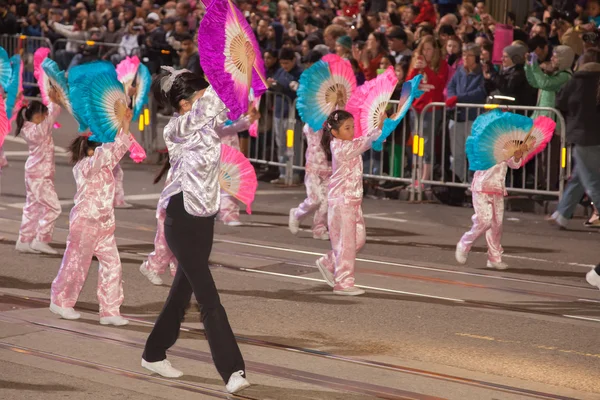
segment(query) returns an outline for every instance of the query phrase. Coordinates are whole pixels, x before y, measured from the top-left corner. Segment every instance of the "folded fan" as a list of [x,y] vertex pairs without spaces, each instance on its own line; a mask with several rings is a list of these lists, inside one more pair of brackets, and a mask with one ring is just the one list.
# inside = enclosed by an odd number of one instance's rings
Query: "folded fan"
[[424,93],[418,88],[423,76],[419,74],[409,81],[403,83],[399,102],[396,113],[390,118],[386,118],[383,124],[381,136],[375,141],[374,141],[372,146],[375,151],[383,151],[383,144],[389,135],[394,131],[410,109],[414,100],[420,97]]
[[207,8],[198,31],[198,46],[201,66],[209,81],[220,98],[229,109],[228,118],[235,121],[248,110],[248,97],[250,89],[253,88],[255,96],[259,96],[267,90],[264,63],[259,45],[252,29],[239,9],[229,0],[214,0]]
[[82,131],[82,125],[89,128],[93,133],[89,140],[103,143],[113,142],[116,135],[122,127],[125,113],[127,109],[127,99],[122,84],[118,81],[116,71],[110,62],[93,62],[73,67],[69,73],[69,90],[71,99],[78,99],[73,104],[74,115],[80,123],[80,131]]
[[303,72],[300,78],[298,90],[297,108],[302,120],[306,123],[315,131],[320,130],[330,113],[337,109],[345,108],[348,100],[356,90],[356,79],[350,63],[335,55],[328,55]]
[[469,169],[474,171],[481,170],[486,170],[512,157],[522,144],[527,144],[529,149],[523,156],[523,165],[544,149],[552,137],[556,124],[552,119],[541,115],[534,120],[523,115],[506,112],[504,113],[499,110],[495,110],[477,118],[473,125],[472,132],[466,142],[466,152],[469,163]]
[[357,89],[346,106],[347,111],[353,114],[355,126],[355,138],[368,134],[377,128],[381,116],[386,110],[390,99],[397,84],[397,79],[393,67],[389,67],[385,72],[377,76],[378,77],[366,82]]
[[19,55],[15,55],[10,58],[11,69],[12,71],[10,80],[6,88],[6,92],[5,107],[7,116],[9,120],[10,125],[17,116],[17,111],[21,108],[22,102],[22,94],[23,90],[22,81],[22,77],[23,63]]
[[246,212],[251,215],[251,206],[254,199],[258,184],[255,170],[249,161],[241,152],[223,144],[221,146],[220,169],[219,181],[221,188],[226,192],[246,205]]
[[[37,72],[36,78],[40,87],[42,98],[46,105],[49,100],[49,96],[50,90],[54,90],[61,106],[66,109],[69,113],[73,114],[73,111],[69,95],[69,89],[67,81],[64,71],[60,70],[57,64],[49,58],[46,58],[42,60],[40,65],[41,71]],[[34,67],[36,62],[34,57]],[[42,53],[37,55],[41,57]]]
[[0,47],[0,88],[1,86],[5,92],[8,85],[12,74],[12,70],[10,60],[6,51],[4,48]]
[[129,149],[130,157],[135,163],[139,163],[143,162],[146,158],[147,156],[145,151],[143,147],[142,147],[132,135],[132,143]]
[[137,120],[143,110],[144,105],[148,104],[151,81],[151,75],[147,67],[141,63],[138,57],[134,56],[135,57],[127,57],[117,65],[116,70],[119,81],[123,84],[126,95],[132,86],[136,88],[136,93],[133,97],[132,104],[133,116],[133,120]]

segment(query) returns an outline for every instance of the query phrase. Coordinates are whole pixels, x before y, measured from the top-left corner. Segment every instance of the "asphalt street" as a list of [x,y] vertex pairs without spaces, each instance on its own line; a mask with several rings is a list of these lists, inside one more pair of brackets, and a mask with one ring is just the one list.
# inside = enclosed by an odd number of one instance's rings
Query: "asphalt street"
[[[234,398],[257,399],[600,399],[600,381],[594,374],[600,370],[600,291],[585,283],[585,273],[600,260],[598,231],[583,228],[583,219],[573,220],[569,231],[561,231],[550,225],[540,215],[506,212],[503,242],[508,271],[486,269],[485,241],[478,242],[465,267],[454,261],[454,248],[462,233],[469,228],[473,209],[367,198],[363,203],[368,239],[357,260],[356,281],[368,294],[355,298],[335,297],[315,267],[314,261],[330,248],[328,242],[313,240],[308,219],[297,237],[287,230],[288,212],[305,198],[302,186],[283,188],[261,183],[251,214],[241,216],[245,226],[232,228],[217,223],[211,270],[247,363],[247,374],[253,386],[235,397],[226,394],[211,359],[196,305],[189,308],[180,339],[168,355],[173,365],[186,373],[182,378],[171,380],[152,375],[139,366],[143,345],[168,293],[172,278],[163,275],[164,286],[153,286],[137,270],[153,247],[156,205],[162,186],[151,183],[160,166],[123,161],[126,197],[135,208],[116,211],[118,244],[122,259],[125,300],[121,310],[132,322],[126,327],[105,327],[98,324],[95,273],[90,273],[76,308],[84,315],[77,321],[60,320],[48,311],[50,286],[60,266],[61,256],[25,255],[14,251],[25,196],[23,174],[27,146],[13,137],[4,144],[11,165],[2,171],[0,194],[0,323],[0,399],[163,399]],[[56,188],[64,209],[57,223],[52,246],[63,253],[75,186],[65,149],[75,133],[73,119],[63,112],[59,120],[63,127],[56,132]]]

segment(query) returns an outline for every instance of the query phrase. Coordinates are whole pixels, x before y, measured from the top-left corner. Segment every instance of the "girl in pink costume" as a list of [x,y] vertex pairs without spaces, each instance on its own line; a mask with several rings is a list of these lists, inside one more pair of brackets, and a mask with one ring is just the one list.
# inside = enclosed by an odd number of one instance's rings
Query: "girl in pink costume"
[[[163,274],[168,266],[169,266],[171,276],[175,276],[177,266],[177,262],[176,258],[171,251],[166,241],[164,233],[164,223],[166,215],[166,209],[158,206],[156,211],[157,225],[157,229],[154,244],[154,251],[150,253],[147,260],[140,265],[140,272],[152,283],[156,285],[162,285],[163,281],[158,275]],[[170,169],[170,163],[168,159],[155,179],[153,184],[157,184]],[[169,185],[172,179],[168,174],[164,187]]]
[[[247,114],[234,122],[229,124],[225,123],[219,125],[215,127],[215,131],[220,138],[221,143],[240,151],[239,137],[237,133],[248,129],[252,123],[261,116],[253,106]],[[228,226],[239,226],[243,225],[239,217],[239,204],[237,200],[221,189],[220,209],[218,215],[218,219]]]
[[529,151],[529,145],[521,144],[519,150],[515,151],[513,157],[496,165],[490,169],[475,172],[471,188],[473,201],[474,213],[472,218],[473,224],[471,230],[463,235],[456,247],[455,258],[459,264],[466,264],[469,251],[476,240],[485,233],[488,249],[488,255],[487,268],[503,269],[509,268],[502,260],[503,250],[501,244],[503,214],[504,216],[504,198],[507,194],[505,184],[507,168],[517,169],[521,167],[523,153]]
[[305,217],[314,212],[313,224],[312,229],[314,239],[323,240],[329,240],[329,235],[327,229],[327,192],[329,183],[331,176],[331,161],[328,157],[322,143],[323,130],[314,131],[305,123],[303,132],[307,139],[305,185],[307,194],[307,198],[296,208],[291,208],[289,216],[289,229],[294,236],[298,233],[300,223]]
[[54,144],[52,134],[53,124],[60,113],[61,109],[56,103],[51,102],[48,107],[38,101],[32,101],[29,105],[21,108],[17,115],[17,125],[16,136],[21,135],[27,143],[29,155],[25,165],[25,177],[26,199],[23,209],[22,221],[16,247],[19,252],[57,254],[59,253],[48,245],[52,238],[55,223],[61,212],[61,208],[54,184],[55,165],[54,160]]
[[86,137],[79,137],[71,143],[72,162],[76,163],[73,169],[77,190],[74,200],[75,204],[70,212],[70,227],[64,256],[57,276],[52,283],[50,311],[66,319],[77,319],[81,316],[73,309],[86,278],[93,256],[99,259],[98,292],[100,323],[104,325],[125,325],[129,322],[120,315],[120,306],[123,302],[122,277],[122,268],[114,234],[115,229],[114,206],[115,181],[112,171],[115,166],[126,153],[132,143],[129,131],[132,113],[128,108],[124,120],[124,129],[115,137],[115,142],[103,144],[92,142]]
[[133,206],[125,201],[124,187],[123,184],[124,174],[120,164],[117,164],[112,171],[114,176],[115,182],[115,187],[114,208],[123,209],[132,208]]
[[334,287],[333,294],[354,296],[364,294],[364,290],[354,286],[355,281],[354,274],[356,253],[362,248],[366,241],[366,231],[361,206],[363,195],[363,168],[362,153],[368,150],[372,144],[381,134],[381,129],[385,115],[382,114],[378,127],[358,138],[354,139],[354,121],[351,113],[341,110],[337,110],[330,115],[323,126],[323,148],[330,149],[327,157],[332,159],[332,173],[329,185],[328,198],[328,224],[332,247],[331,251],[315,262],[329,286]]

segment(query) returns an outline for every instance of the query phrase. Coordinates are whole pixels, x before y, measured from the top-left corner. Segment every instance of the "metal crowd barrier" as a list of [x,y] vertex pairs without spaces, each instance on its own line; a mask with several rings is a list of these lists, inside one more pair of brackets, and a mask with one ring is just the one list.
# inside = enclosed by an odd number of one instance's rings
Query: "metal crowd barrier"
[[35,92],[28,92],[28,89],[38,87],[37,81],[35,80],[33,72],[34,68],[33,63],[33,56],[34,52],[43,46],[52,50],[52,44],[48,38],[43,37],[20,35],[10,35],[4,34],[0,36],[0,47],[3,47],[7,52],[10,57],[16,54],[20,55],[24,65],[23,78],[23,87],[27,94],[35,94]]
[[[564,183],[570,173],[571,165],[570,149],[566,147],[565,132],[565,120],[559,111],[551,107],[506,106],[490,104],[470,104],[460,103],[452,110],[448,110],[443,102],[428,104],[419,116],[418,151],[419,158],[415,185],[417,189],[418,200],[422,200],[424,185],[469,188],[472,175],[469,171],[464,146],[465,140],[470,134],[472,121],[458,122],[458,110],[463,110],[465,114],[474,109],[477,116],[488,110],[500,108],[506,111],[542,111],[551,114],[557,122],[557,139],[549,143],[546,149],[518,171],[509,170],[506,188],[508,192],[532,195],[543,195],[560,198],[564,190]],[[450,153],[450,160],[446,159]]]

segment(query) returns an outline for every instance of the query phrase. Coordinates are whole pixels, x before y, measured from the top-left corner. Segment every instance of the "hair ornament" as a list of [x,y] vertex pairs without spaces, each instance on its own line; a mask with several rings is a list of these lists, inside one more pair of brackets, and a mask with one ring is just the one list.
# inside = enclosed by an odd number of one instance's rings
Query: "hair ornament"
[[340,113],[336,112],[334,114],[334,120],[337,121],[338,121],[339,114]]
[[161,66],[161,69],[170,73],[161,79],[160,84],[161,89],[164,93],[168,93],[171,89],[174,82],[177,77],[182,74],[187,72],[191,72],[190,70],[184,69],[177,70],[170,66]]

